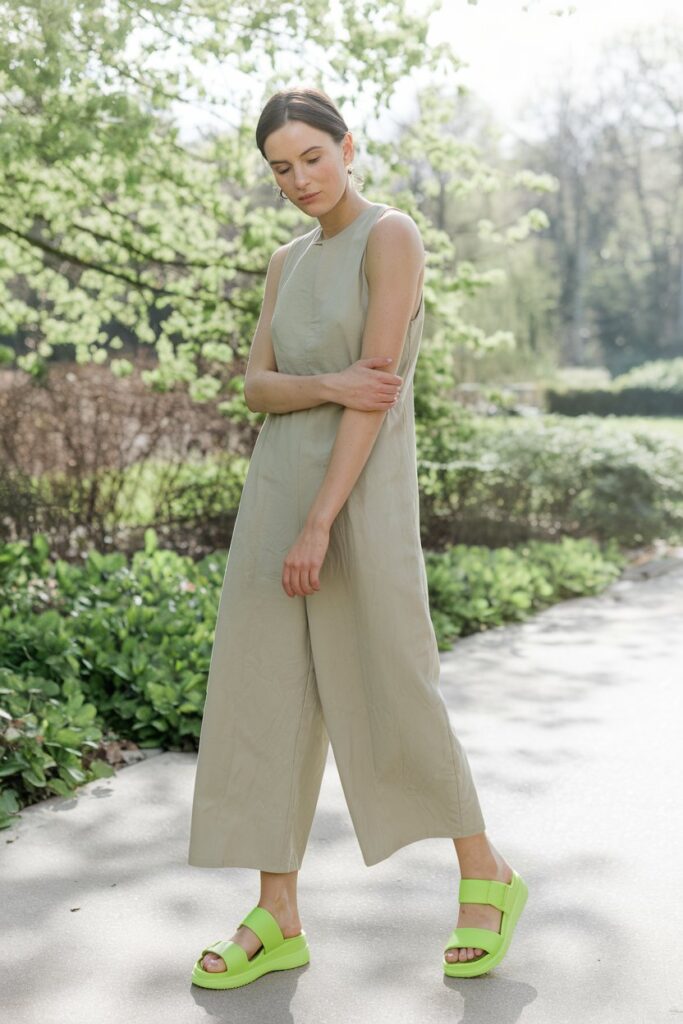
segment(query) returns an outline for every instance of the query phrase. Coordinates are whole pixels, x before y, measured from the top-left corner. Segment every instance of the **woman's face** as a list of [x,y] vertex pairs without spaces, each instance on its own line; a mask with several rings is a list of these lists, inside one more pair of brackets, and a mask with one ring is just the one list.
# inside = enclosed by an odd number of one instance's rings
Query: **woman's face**
[[[351,134],[347,133],[339,146],[329,134],[300,121],[289,121],[280,128],[270,133],[263,146],[277,185],[288,199],[313,216],[319,216],[334,207],[343,194],[348,182],[347,166],[353,157]],[[309,201],[305,201],[306,197],[314,195]]]

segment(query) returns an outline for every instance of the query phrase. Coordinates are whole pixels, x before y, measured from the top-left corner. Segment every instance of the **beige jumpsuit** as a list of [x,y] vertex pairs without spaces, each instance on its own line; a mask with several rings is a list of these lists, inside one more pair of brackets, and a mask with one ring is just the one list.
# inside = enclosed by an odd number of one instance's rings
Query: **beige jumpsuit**
[[[365,865],[376,864],[401,847],[427,837],[460,837],[484,831],[485,824],[466,755],[452,729],[439,685],[440,659],[429,610],[426,574],[420,539],[413,395],[413,379],[424,319],[424,299],[409,325],[397,373],[403,377],[401,396],[387,414],[366,464],[331,528],[329,547],[320,572],[320,590],[308,596],[288,596],[282,586],[283,560],[297,537],[324,478],[344,407],[334,403],[265,417],[252,454],[231,541],[219,605],[196,768],[188,864],[204,867],[239,866],[281,873],[301,868],[330,743]],[[369,231],[388,205],[379,203],[366,208],[344,230],[325,240],[319,226],[292,241],[284,261],[271,328],[278,371],[305,375],[341,371],[360,358],[369,294],[363,264]]]

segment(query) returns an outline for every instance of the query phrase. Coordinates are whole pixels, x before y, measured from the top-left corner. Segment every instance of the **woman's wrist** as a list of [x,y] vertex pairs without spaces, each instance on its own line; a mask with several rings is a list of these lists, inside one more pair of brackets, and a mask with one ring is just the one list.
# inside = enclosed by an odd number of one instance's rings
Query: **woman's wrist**
[[325,532],[329,532],[332,524],[328,515],[323,513],[312,510],[307,517],[305,525],[310,529],[315,530],[320,530]]
[[326,402],[330,402],[342,404],[339,383],[339,375],[335,372],[331,372],[320,375],[321,394]]

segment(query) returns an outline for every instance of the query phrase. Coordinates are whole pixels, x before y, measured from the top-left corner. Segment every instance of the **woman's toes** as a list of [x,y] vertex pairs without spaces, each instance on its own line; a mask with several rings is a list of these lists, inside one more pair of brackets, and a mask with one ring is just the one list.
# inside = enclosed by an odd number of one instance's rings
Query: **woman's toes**
[[478,958],[484,954],[484,950],[476,948],[463,947],[461,948],[453,948],[448,950],[445,955],[446,960],[450,962],[470,960]]
[[216,954],[207,954],[203,960],[202,966],[204,970],[217,972],[226,970],[226,965],[222,958]]

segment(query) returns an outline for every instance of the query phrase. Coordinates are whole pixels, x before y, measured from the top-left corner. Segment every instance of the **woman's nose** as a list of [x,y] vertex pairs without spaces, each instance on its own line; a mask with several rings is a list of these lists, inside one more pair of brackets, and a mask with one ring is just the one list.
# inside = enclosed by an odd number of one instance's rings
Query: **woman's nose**
[[300,192],[304,192],[303,186],[308,185],[307,173],[303,170],[294,173],[294,178],[296,187]]

